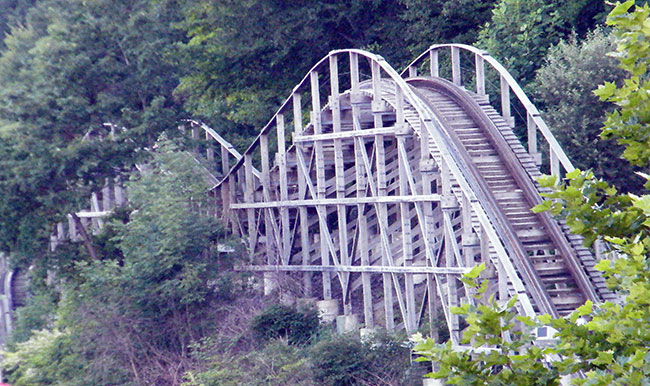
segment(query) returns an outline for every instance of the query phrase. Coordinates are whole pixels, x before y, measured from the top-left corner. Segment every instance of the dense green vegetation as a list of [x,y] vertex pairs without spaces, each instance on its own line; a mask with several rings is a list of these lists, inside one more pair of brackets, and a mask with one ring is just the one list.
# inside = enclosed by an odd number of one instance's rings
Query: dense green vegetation
[[[248,280],[232,272],[231,266],[246,254],[207,213],[204,172],[186,153],[177,126],[188,117],[204,120],[242,149],[311,66],[332,49],[356,47],[379,53],[398,69],[431,44],[441,42],[477,43],[504,63],[547,111],[548,122],[581,168],[588,168],[623,190],[640,191],[642,182],[627,179],[631,169],[618,159],[622,147],[596,140],[604,113],[613,107],[592,97],[590,90],[605,81],[620,83],[626,73],[614,70],[615,62],[603,55],[615,39],[602,24],[609,9],[602,1],[512,0],[356,0],[344,1],[78,0],[2,0],[0,60],[0,250],[10,253],[14,267],[31,268],[32,296],[28,305],[19,311],[4,366],[7,378],[16,385],[377,385],[417,384],[421,369],[410,364],[403,337],[380,335],[367,342],[333,336],[318,326],[313,311],[267,306],[274,301],[254,296]],[[46,247],[53,224],[80,209],[91,193],[100,189],[107,179],[128,181],[130,205],[114,214],[101,234],[91,236],[87,243],[69,241],[52,252]],[[616,138],[628,150],[623,154],[640,167],[647,165],[647,152],[629,122],[644,122],[646,115],[629,113],[645,101],[631,93],[612,97],[609,102],[633,101],[631,107],[609,117],[607,135]],[[597,188],[596,202],[606,193],[618,222],[604,224],[601,217],[591,216],[597,234],[621,237],[622,229],[638,230],[643,200],[614,196],[605,186],[586,178],[578,189]],[[219,254],[218,244],[232,244],[236,253]],[[135,172],[136,163],[147,173]],[[588,140],[594,147],[578,146]]]

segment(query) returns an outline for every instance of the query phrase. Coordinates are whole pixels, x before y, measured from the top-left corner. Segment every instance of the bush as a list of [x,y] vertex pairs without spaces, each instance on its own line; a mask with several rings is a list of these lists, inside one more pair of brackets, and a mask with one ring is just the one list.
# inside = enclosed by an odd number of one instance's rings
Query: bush
[[276,305],[267,309],[253,319],[251,328],[259,339],[265,342],[274,339],[282,338],[287,340],[289,344],[295,345],[299,345],[308,343],[313,335],[318,331],[319,325],[319,318],[315,309],[307,309],[303,311],[297,310],[296,308],[282,305]]
[[418,372],[418,368],[411,367],[410,358],[410,348],[404,344],[407,340],[405,336],[386,332],[381,332],[376,334],[368,340],[363,342],[357,336],[345,335],[338,335],[323,340],[314,346],[311,354],[314,378],[320,385],[335,386],[378,385],[419,385],[424,371]]

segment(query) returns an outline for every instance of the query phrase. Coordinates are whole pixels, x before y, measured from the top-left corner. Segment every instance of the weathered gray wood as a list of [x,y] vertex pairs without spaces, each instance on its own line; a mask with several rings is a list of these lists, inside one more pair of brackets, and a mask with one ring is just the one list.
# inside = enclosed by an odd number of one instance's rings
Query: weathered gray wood
[[354,197],[340,198],[313,199],[284,201],[276,201],[235,204],[230,205],[234,209],[245,209],[254,208],[258,209],[265,208],[304,207],[308,207],[316,205],[342,205],[353,206],[359,204],[390,204],[405,203],[428,202],[438,202],[442,200],[440,194],[430,194],[428,195],[400,195],[369,197],[362,197],[358,198]]
[[527,125],[528,147],[528,152],[533,158],[538,166],[541,165],[542,160],[541,155],[538,151],[537,140],[537,126],[535,120],[535,116],[531,113],[527,111]]
[[[280,201],[288,201],[288,184],[286,160],[285,129],[285,125],[284,114],[278,114],[276,117],[277,135],[278,147],[276,158],[278,164],[280,188]],[[281,255],[281,259],[285,264],[289,261],[290,255],[290,237],[289,214],[289,209],[286,207],[280,207],[281,229],[282,236]]]
[[475,68],[476,78],[475,76],[476,82],[476,93],[479,95],[486,95],[485,84],[485,79],[484,60],[482,56],[475,54]]
[[417,266],[384,266],[342,265],[330,266],[314,265],[277,265],[256,265],[236,266],[234,270],[241,271],[245,271],[272,272],[276,271],[280,272],[284,271],[289,272],[337,272],[378,273],[413,274],[443,274],[459,276],[469,272],[470,268],[458,267],[439,267]]
[[[251,204],[254,200],[254,189],[252,159],[252,155],[248,152],[244,157],[245,182],[244,201]],[[247,210],[247,228],[249,245],[249,252],[252,254],[255,250],[257,239],[257,229],[255,219],[255,210],[251,208]]]
[[452,80],[455,85],[460,86],[462,85],[461,73],[460,62],[460,51],[458,47],[452,45],[451,50],[452,72]]
[[511,114],[510,93],[510,87],[507,82],[504,76],[500,76],[500,85],[501,107],[501,112],[502,116],[507,123],[512,127],[514,127],[514,120]]
[[337,132],[314,135],[306,135],[294,136],[294,142],[298,143],[301,142],[329,141],[339,139],[348,139],[360,137],[370,137],[381,134],[382,135],[395,135],[395,127],[389,127],[370,129]]
[[[386,174],[385,161],[384,140],[382,135],[375,135],[375,142],[377,186],[376,196],[386,196]],[[388,274],[384,274],[383,276],[385,327],[388,329],[394,329],[394,315],[393,310],[394,306],[393,293],[393,278]],[[378,110],[381,99],[381,74],[378,64],[374,63],[371,64],[373,91],[373,110]],[[387,209],[385,204],[377,204],[377,210],[378,222],[383,228],[387,228]],[[389,265],[390,255],[390,250],[387,246],[383,246],[382,255],[382,265],[386,266]],[[377,129],[383,126],[381,115],[374,115],[374,125]]]
[[[311,260],[309,249],[310,240],[308,221],[307,208],[303,206],[298,209],[299,213],[300,231],[301,259],[302,265],[311,265]],[[302,121],[302,115],[301,94],[295,92],[292,97],[293,107],[294,137],[299,136],[303,132]],[[307,177],[299,167],[297,171],[298,187],[298,199],[304,199],[307,193],[306,182]],[[308,271],[303,274],[303,292],[306,298],[312,296],[312,273]],[[296,152],[302,157],[304,152],[302,144],[296,142]]]
[[[337,54],[329,56],[330,78],[330,87],[331,91],[329,99],[329,105],[332,115],[333,133],[341,133],[341,114],[339,89],[338,58]],[[346,211],[345,205],[337,205],[338,234],[339,240],[339,259],[341,264],[348,265],[350,264],[348,249],[348,241]],[[336,195],[339,199],[345,197],[345,173],[344,169],[342,144],[340,139],[334,139],[335,185]],[[345,315],[349,315],[352,311],[350,301],[348,294],[349,275],[345,273],[342,291],[343,299],[343,310]]]
[[430,73],[432,77],[439,77],[439,61],[438,50],[431,50],[429,51],[430,59]]
[[[311,120],[315,135],[322,134],[321,119],[321,108],[318,71],[312,71],[310,74],[312,105]],[[325,178],[324,161],[323,146],[322,142],[318,141],[315,143],[316,169],[316,187],[317,197],[322,200],[325,196]],[[330,265],[330,254],[327,243],[327,238],[330,236],[327,224],[322,221],[319,221],[321,253],[321,264],[325,266]],[[325,271],[322,275],[323,299],[328,300],[332,298],[331,285],[331,275]],[[324,208],[320,207],[319,211],[322,213]]]

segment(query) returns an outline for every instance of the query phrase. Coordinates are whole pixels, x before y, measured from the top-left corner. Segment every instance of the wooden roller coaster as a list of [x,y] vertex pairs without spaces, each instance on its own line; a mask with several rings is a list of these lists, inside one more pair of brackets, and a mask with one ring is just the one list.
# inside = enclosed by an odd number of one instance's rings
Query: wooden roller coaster
[[[535,178],[541,176],[540,168],[557,176],[574,168],[528,98],[507,71],[487,53],[466,45],[435,45],[408,66],[401,76],[382,57],[358,50],[335,50],[313,67],[243,155],[237,154],[228,143],[197,122],[193,124],[221,143],[221,178],[214,189],[224,208],[221,214],[235,233],[245,236],[253,263],[241,269],[266,272],[266,286],[272,286],[273,275],[280,273],[301,282],[303,296],[339,301],[341,314],[360,318],[366,327],[404,328],[410,333],[442,311],[455,344],[459,337],[459,320],[449,309],[471,294],[457,278],[477,263],[485,262],[492,292],[501,300],[517,295],[519,313],[531,316],[543,312],[557,317],[571,311],[588,300],[597,302],[614,297],[594,267],[596,258],[568,228],[545,213],[534,214],[529,209],[543,201]],[[525,124],[523,144],[514,132],[516,122]],[[443,78],[440,63],[450,63],[450,81]],[[468,72],[461,65],[461,59],[474,59]],[[501,102],[499,112],[490,103],[490,94]],[[490,79],[498,79],[497,90],[489,91]]]
[[[542,202],[536,178],[544,171],[558,176],[574,169],[538,112],[509,73],[487,53],[468,45],[435,45],[409,65],[401,76],[382,57],[359,50],[335,50],[313,67],[242,155],[204,123],[189,121],[194,138],[202,132],[218,145],[206,147],[205,160],[216,166],[214,194],[220,201],[218,212],[231,230],[245,239],[251,256],[250,264],[239,269],[263,273],[266,292],[282,277],[298,284],[302,297],[316,298],[334,308],[333,313],[359,321],[367,328],[402,328],[410,333],[444,315],[453,345],[460,339],[459,318],[449,310],[472,296],[458,278],[478,263],[485,263],[490,292],[501,301],[516,295],[518,312],[529,317],[544,312],[556,317],[567,314],[587,300],[598,302],[615,298],[595,268],[596,257],[582,245],[581,237],[570,234],[567,227],[545,213],[535,214],[529,209]],[[96,229],[113,205],[125,199],[119,186],[107,187],[91,200],[91,210],[76,214]],[[70,222],[68,236],[60,223],[51,247],[61,238],[78,238],[75,221]],[[489,103],[492,98],[500,102],[498,111]]]

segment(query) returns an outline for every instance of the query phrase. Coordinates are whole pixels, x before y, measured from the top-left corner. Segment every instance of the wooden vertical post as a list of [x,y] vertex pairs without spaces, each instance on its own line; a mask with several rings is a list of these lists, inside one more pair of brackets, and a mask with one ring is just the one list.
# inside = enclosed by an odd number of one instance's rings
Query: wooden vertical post
[[460,60],[460,51],[458,47],[452,46],[451,49],[452,71],[452,81],[455,85],[460,86],[462,85],[461,73]]
[[527,127],[528,151],[531,156],[535,161],[535,162],[539,167],[541,164],[541,155],[538,151],[537,140],[537,124],[534,119],[539,115],[537,113],[534,117],[531,113],[527,113]]
[[463,249],[462,251],[464,260],[463,263],[466,267],[471,267],[475,264],[474,259],[474,252],[478,244],[478,242],[473,231],[470,201],[466,196],[463,196],[462,209],[461,216],[462,214],[462,226],[463,230],[462,237],[462,245]]
[[[263,133],[260,137],[260,148],[262,171],[262,184],[264,201],[271,201],[270,186],[270,163],[269,156],[268,135]],[[267,264],[272,265],[277,264],[276,257],[275,235],[273,231],[272,217],[271,214],[272,208],[263,209],[265,226],[266,244]]]
[[485,82],[484,59],[480,55],[476,54],[475,57],[476,84],[476,91],[478,95],[486,95]]
[[198,134],[198,130],[193,124],[191,127],[191,137],[194,142],[195,145],[193,149],[194,153],[197,153],[198,155],[198,145],[196,142],[198,139],[199,138]]
[[500,83],[501,105],[501,109],[502,115],[505,121],[512,127],[514,127],[514,122],[513,118],[511,114],[510,95],[510,88],[505,78],[501,74],[500,79]]
[[[222,218],[227,224],[235,220],[230,218],[233,215],[230,210],[230,193],[231,179],[229,178],[223,181],[220,189],[221,197],[221,204]],[[230,157],[227,148],[221,144],[220,148],[221,156],[221,163],[222,175],[226,175],[230,168]]]
[[[399,206],[401,224],[402,252],[404,260],[403,266],[411,266],[413,262],[412,233],[410,213],[410,203],[401,202]],[[404,275],[405,283],[406,307],[406,313],[405,328],[408,333],[414,333],[417,328],[417,321],[415,301],[415,292],[414,288],[413,275],[408,273]],[[396,99],[396,129],[398,148],[405,149],[406,137],[408,133],[404,115],[404,97],[401,88],[396,87],[395,93]],[[409,195],[408,178],[406,169],[410,160],[402,158],[402,154],[407,154],[407,152],[398,151],[399,191],[401,195]]]
[[126,196],[123,189],[121,185],[121,181],[119,177],[115,179],[114,184],[114,188],[115,206],[121,206],[125,204],[126,200]]
[[[432,192],[433,175],[435,167],[434,161],[431,157],[431,152],[429,144],[429,133],[425,126],[424,122],[421,122],[420,145],[421,152],[420,165],[420,172],[422,183],[422,195],[430,195]],[[437,291],[435,287],[435,276],[427,273],[427,289],[428,295],[427,299],[428,303],[427,305],[430,328],[429,332],[432,338],[437,341],[438,337],[438,332],[433,328],[434,324],[438,317]],[[429,245],[425,245],[425,248],[431,250],[435,241],[433,210],[433,203],[428,202],[423,205],[423,209],[425,221],[423,232],[426,232]],[[433,257],[427,260],[427,266],[436,266],[437,262],[433,259],[434,255],[433,250],[427,255]]]
[[[302,261],[303,265],[311,265],[311,257],[309,253],[310,237],[309,232],[307,208],[301,205],[298,210],[300,225],[300,237]],[[295,91],[292,98],[293,102],[293,111],[294,131],[295,135],[301,135],[303,130],[302,127],[302,113],[301,94]],[[306,178],[310,177],[304,175],[299,167],[297,172],[298,184],[298,191],[299,199],[304,199],[307,191],[306,184]],[[306,271],[303,275],[303,292],[305,297],[312,297],[312,273]],[[296,153],[304,154],[303,144],[299,142],[296,145]]]
[[[457,208],[456,200],[451,189],[451,173],[447,164],[443,162],[441,167],[442,199],[442,204],[443,216],[451,217],[451,215]],[[444,250],[445,262],[447,267],[453,267],[454,255],[454,245],[457,241],[454,236],[454,229],[447,229],[444,233]],[[457,284],[455,276],[448,273],[447,278],[448,309],[458,305]],[[454,334],[455,338],[458,339],[459,327],[459,320],[458,315],[452,313],[448,316],[450,333]],[[447,228],[446,220],[442,226]]]
[[[252,164],[252,157],[250,153],[246,153],[244,156],[245,184],[244,199],[246,203],[254,203],[254,186]],[[257,229],[255,217],[255,209],[250,208],[246,210],[247,212],[247,222],[249,246],[250,253],[254,255],[257,239]]]
[[[276,119],[278,149],[277,156],[280,187],[280,201],[288,201],[288,191],[287,168],[286,164],[285,123],[284,114],[277,114]],[[284,264],[288,264],[290,256],[290,235],[289,212],[289,207],[281,207],[280,210],[282,241],[281,252],[281,259]]]
[[[350,57],[351,91],[351,99],[353,126],[354,130],[359,130],[360,126],[359,119],[360,110],[358,104],[360,98],[359,91],[359,73],[358,54],[351,52]],[[357,211],[359,235],[357,250],[360,256],[360,262],[362,266],[366,266],[370,265],[368,245],[368,222],[365,213],[366,206],[362,204],[357,204]],[[362,151],[364,151],[365,143],[364,138],[356,138],[354,146],[355,152],[356,192],[357,197],[366,197],[366,192],[368,175],[365,171]],[[370,272],[361,273],[363,297],[364,323],[366,328],[374,328],[374,312]]]
[[[103,226],[103,221],[101,217],[92,217],[91,221],[92,225],[92,233],[98,233]],[[102,210],[99,203],[98,197],[96,192],[91,193],[91,212],[98,212]]]
[[103,210],[107,211],[112,210],[114,206],[112,200],[111,195],[111,191],[110,180],[107,178],[105,181],[104,186],[102,189],[102,206]]
[[550,162],[550,164],[551,174],[560,177],[560,163],[557,154],[549,144]]
[[[206,150],[206,156],[207,160],[212,167],[212,162],[214,162],[214,150],[210,144],[208,144]],[[205,134],[205,138],[208,143],[211,138],[208,132],[206,130]],[[225,175],[226,171],[225,170],[221,172],[223,172]],[[222,151],[222,158],[224,154]]]
[[430,68],[431,76],[434,77],[439,77],[439,59],[438,50],[436,49],[434,50],[430,50],[429,54],[430,56]]
[[[376,135],[375,140],[377,179],[377,196],[387,196],[387,186],[385,156],[384,139],[383,135]],[[381,112],[383,102],[381,96],[381,76],[379,64],[373,61],[371,65],[373,92],[373,99],[374,127],[377,128],[383,127],[383,122]],[[394,313],[393,284],[391,275],[387,273],[382,274],[384,294],[385,327],[390,330],[394,329],[395,325],[394,320]],[[387,212],[387,204],[380,202],[377,206],[377,212],[378,222],[384,225],[382,229],[388,229]],[[388,266],[390,256],[386,256],[391,251],[382,250],[382,265]]]
[[[339,87],[338,58],[336,55],[330,55],[329,59],[330,77],[330,94],[329,103],[332,114],[333,128],[333,132],[341,132],[341,117]],[[344,265],[350,265],[350,260],[348,250],[347,217],[345,205],[338,204],[337,209],[340,263]],[[336,194],[337,198],[345,198],[345,174],[341,139],[334,139],[335,182]],[[344,314],[349,315],[352,310],[347,288],[343,288],[342,293]],[[349,273],[343,273],[344,283],[349,283]]]
[[[310,75],[312,104],[311,119],[314,130],[314,134],[322,134],[321,117],[321,108],[318,73],[317,71],[312,71]],[[326,190],[325,181],[325,177],[324,154],[322,141],[315,141],[316,174],[317,182],[316,181],[317,199],[324,199]],[[328,226],[319,220],[321,264],[324,266],[330,265],[330,256],[326,239],[328,236]],[[323,300],[330,300],[332,296],[331,287],[331,276],[329,272],[322,272],[323,281]],[[321,204],[319,210],[326,214],[326,207]]]
[[75,242],[79,240],[79,235],[78,235],[76,223],[73,218],[72,215],[68,214],[67,216],[68,220],[69,236],[71,241]]
[[416,77],[417,75],[417,68],[414,66],[410,66],[408,69],[408,76],[411,77]]
[[231,174],[228,179],[228,188],[229,192],[228,203],[228,208],[230,219],[232,224],[233,234],[239,234],[242,238],[244,235],[241,226],[240,218],[239,214],[231,210],[230,204],[237,202],[237,188],[245,184],[245,177],[242,177],[242,173],[245,168],[239,168],[236,172]]

